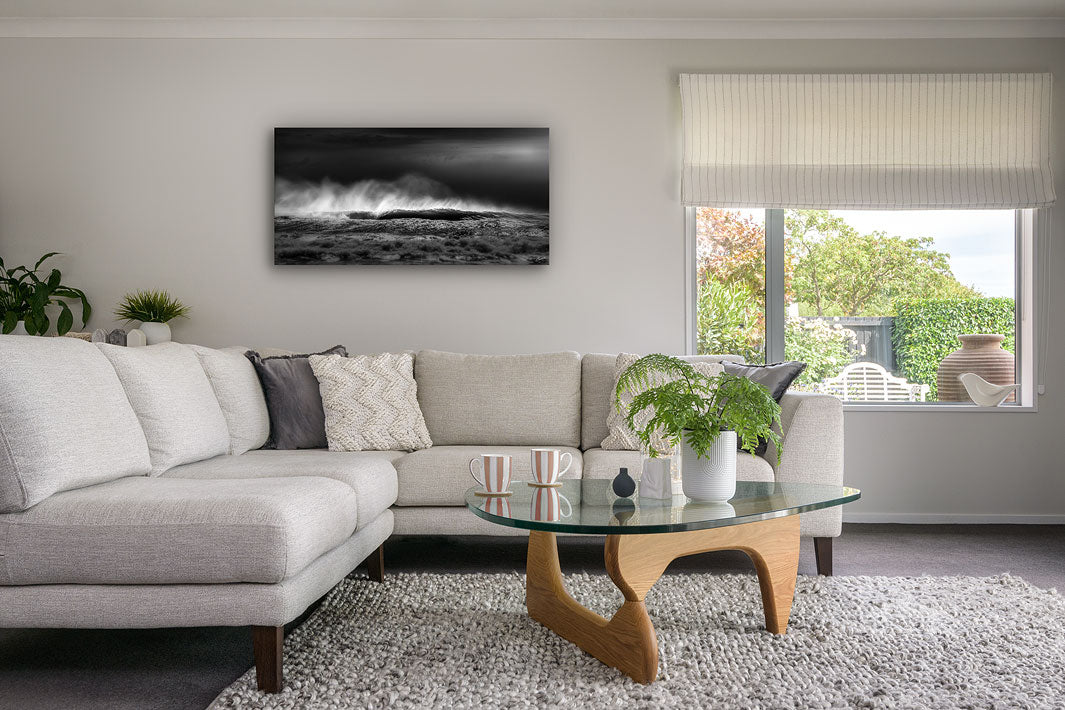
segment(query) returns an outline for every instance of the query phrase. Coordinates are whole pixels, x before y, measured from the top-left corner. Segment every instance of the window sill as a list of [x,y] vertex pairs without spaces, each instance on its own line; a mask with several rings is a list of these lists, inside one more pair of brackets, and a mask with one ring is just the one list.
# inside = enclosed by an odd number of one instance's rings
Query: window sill
[[995,413],[999,414],[1008,413],[1035,413],[1039,409],[1034,405],[1005,405],[997,407],[982,407],[972,404],[927,403],[922,404],[912,403],[902,403],[894,404],[878,403],[874,404],[844,403],[843,408],[844,412],[912,412],[964,414],[975,413]]

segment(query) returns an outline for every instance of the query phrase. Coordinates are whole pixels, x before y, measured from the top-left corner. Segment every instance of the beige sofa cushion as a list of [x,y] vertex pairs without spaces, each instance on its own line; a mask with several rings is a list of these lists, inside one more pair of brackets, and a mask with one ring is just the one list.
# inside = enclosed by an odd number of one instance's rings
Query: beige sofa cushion
[[169,342],[150,346],[129,348],[115,345],[97,344],[114,368],[145,433],[151,457],[151,475],[158,475],[176,465],[213,457],[226,453],[230,446],[230,433],[218,401],[196,354],[186,345]]
[[642,470],[643,455],[640,451],[622,450],[605,450],[601,448],[592,448],[583,453],[584,466],[583,479],[613,479],[622,467],[628,468],[630,474],[634,479],[638,478]]
[[[431,448],[407,454],[396,461],[399,489],[396,504],[400,506],[460,506],[465,504],[465,491],[476,484],[469,470],[470,460],[484,453],[499,453],[512,455],[512,479],[526,481],[531,479],[531,454],[529,446],[435,446]],[[563,478],[580,478],[582,470],[581,452],[574,447],[556,447],[572,454],[572,463]]]
[[415,367],[419,401],[434,446],[471,445],[519,446],[528,445],[578,446],[580,441],[581,371],[579,354],[572,352],[499,356],[469,355],[426,350],[416,354]]
[[[609,433],[607,422],[608,415],[613,406],[613,393],[615,385],[615,370],[617,354],[588,353],[582,357],[582,374],[581,397],[582,426],[581,445],[582,449],[598,448]],[[726,355],[705,355],[703,356],[685,356],[681,359],[696,362],[743,362],[742,356]]]
[[356,528],[356,494],[347,484],[324,478],[283,478],[204,481],[169,478],[133,477],[56,494],[29,510],[0,516],[0,584],[118,584],[279,583],[348,539]]
[[361,529],[370,523],[395,502],[397,495],[397,474],[393,464],[404,453],[390,451],[338,452],[316,449],[299,450],[261,450],[251,451],[239,456],[222,456],[173,468],[163,475],[168,478],[212,479],[266,478],[311,476],[333,479],[347,484],[356,493],[357,528]]
[[229,453],[237,455],[263,446],[269,436],[270,421],[265,399],[259,379],[252,364],[244,354],[248,348],[238,347],[215,349],[189,344],[190,349],[196,354],[216,396],[226,422],[230,437]]
[[143,476],[150,471],[149,449],[142,429],[111,364],[91,343],[71,338],[58,338],[0,335],[0,512],[23,511],[57,492],[131,476]]

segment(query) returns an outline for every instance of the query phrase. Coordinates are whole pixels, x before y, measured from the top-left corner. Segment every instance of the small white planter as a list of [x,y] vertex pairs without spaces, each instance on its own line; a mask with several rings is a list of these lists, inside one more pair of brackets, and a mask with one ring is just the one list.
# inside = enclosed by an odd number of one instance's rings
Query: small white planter
[[692,449],[685,438],[681,443],[682,487],[684,495],[696,501],[723,502],[735,496],[736,486],[737,437],[735,431],[722,431],[712,445],[707,458],[701,458]]
[[172,338],[171,329],[167,323],[149,322],[143,322],[140,326],[139,330],[143,332],[147,345],[170,342]]

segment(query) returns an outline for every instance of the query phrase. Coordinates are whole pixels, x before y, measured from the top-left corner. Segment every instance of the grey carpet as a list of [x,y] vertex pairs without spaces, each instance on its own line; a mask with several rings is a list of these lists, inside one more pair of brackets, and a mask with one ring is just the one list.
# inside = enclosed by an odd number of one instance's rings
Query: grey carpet
[[[0,710],[203,710],[219,692],[248,670],[253,661],[248,628],[211,627],[192,629],[93,630],[77,629],[0,629]],[[844,524],[844,534],[834,542],[836,575],[910,576],[923,574],[985,576],[1011,572],[1040,587],[1065,589],[1065,526]],[[497,572],[524,571],[525,542],[517,538],[454,538],[396,537],[387,542],[386,573],[411,572]],[[724,550],[676,560],[666,573],[720,574],[752,571],[751,561],[742,553]],[[602,539],[577,537],[560,539],[560,554],[563,571],[604,575]],[[814,575],[812,541],[803,539],[799,574]]]
[[[793,707],[934,708],[990,707],[1057,708],[1065,706],[1065,598],[1008,575],[993,577],[873,577],[799,578],[788,635],[776,636],[765,631],[756,577],[752,575],[670,575],[661,579],[646,599],[658,633],[660,656],[659,681],[647,686],[636,684],[529,619],[524,611],[524,576],[514,574],[408,574],[391,576],[382,586],[360,578],[350,578],[333,590],[316,612],[285,641],[286,690],[273,696],[256,692],[251,671],[220,695],[211,708],[388,708],[659,707],[767,708]],[[571,594],[599,613],[612,614],[621,596],[606,576],[579,574],[566,578]]]

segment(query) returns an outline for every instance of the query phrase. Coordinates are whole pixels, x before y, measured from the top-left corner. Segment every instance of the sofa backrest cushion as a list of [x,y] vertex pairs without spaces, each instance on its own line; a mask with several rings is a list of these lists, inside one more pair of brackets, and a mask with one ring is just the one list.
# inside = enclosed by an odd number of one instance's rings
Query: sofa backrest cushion
[[473,355],[424,350],[415,357],[415,374],[419,402],[434,446],[461,445],[545,445],[578,446],[580,439],[580,356],[575,351],[525,355]]
[[[585,450],[600,447],[601,443],[610,434],[607,422],[610,409],[613,405],[613,392],[615,385],[615,366],[618,354],[589,353],[584,355],[581,362],[582,380],[581,390],[582,408],[582,423],[581,448]],[[684,356],[683,359],[695,362],[744,362],[743,357],[734,355],[704,355],[702,356]]]
[[130,476],[146,475],[151,467],[145,435],[111,364],[91,343],[71,338],[54,338],[0,335],[0,513],[26,510],[54,493]]
[[196,354],[186,345],[170,342],[143,347],[126,347],[98,343],[97,346],[110,361],[143,428],[151,456],[151,475],[158,475],[177,465],[198,461],[227,453],[230,445],[229,431],[219,403]]
[[228,427],[230,439],[229,454],[238,455],[261,447],[266,443],[270,430],[270,422],[266,402],[260,382],[253,365],[244,354],[248,348],[238,347],[215,349],[189,344],[190,349],[196,354],[217,398]]

